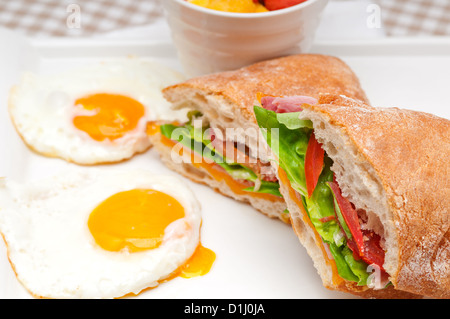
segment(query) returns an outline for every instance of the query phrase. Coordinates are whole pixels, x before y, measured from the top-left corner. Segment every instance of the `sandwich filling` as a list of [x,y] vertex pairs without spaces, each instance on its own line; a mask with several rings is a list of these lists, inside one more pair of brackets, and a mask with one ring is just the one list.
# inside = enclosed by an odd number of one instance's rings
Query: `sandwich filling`
[[189,153],[189,162],[195,166],[200,167],[208,171],[209,175],[217,180],[224,180],[235,193],[240,195],[245,194],[266,199],[280,201],[284,200],[279,190],[279,184],[275,174],[271,170],[270,163],[264,163],[250,155],[247,147],[234,142],[226,141],[225,133],[218,129],[210,127],[209,123],[205,120],[200,112],[196,111],[192,111],[188,113],[188,121],[182,124],[176,123],[167,123],[159,125],[153,122],[150,134],[160,132],[162,141],[168,146],[174,147],[178,145],[182,146],[183,154]]
[[388,275],[383,268],[385,253],[383,249],[383,238],[372,230],[362,226],[366,223],[367,216],[365,211],[357,208],[342,195],[339,185],[331,168],[333,162],[316,139],[311,121],[298,119],[304,103],[313,104],[318,103],[315,99],[303,96],[289,97],[262,96],[260,100],[262,107],[254,106],[255,115],[262,134],[267,142],[277,160],[279,167],[279,176],[282,182],[290,186],[290,195],[297,204],[304,215],[303,220],[312,227],[316,236],[316,242],[324,253],[324,258],[331,263],[334,275],[348,281],[354,282],[359,286],[368,286],[372,288],[384,288],[389,284]]

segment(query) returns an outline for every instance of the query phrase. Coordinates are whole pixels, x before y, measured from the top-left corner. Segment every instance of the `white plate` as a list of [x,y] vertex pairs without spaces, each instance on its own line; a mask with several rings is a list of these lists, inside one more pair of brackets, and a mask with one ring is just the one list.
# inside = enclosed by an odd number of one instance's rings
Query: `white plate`
[[[354,298],[349,295],[325,289],[308,255],[289,226],[279,221],[267,218],[250,207],[219,195],[207,187],[187,181],[202,203],[203,220],[201,237],[203,245],[213,250],[217,258],[210,272],[204,276],[190,279],[176,278],[153,289],[140,294],[138,298]],[[61,160],[46,158],[32,152],[25,146],[11,125],[6,107],[8,90],[18,79],[22,71],[31,70],[40,73],[51,73],[112,57],[132,55],[156,59],[173,68],[180,69],[175,50],[171,43],[130,42],[77,40],[41,40],[28,43],[7,32],[0,31],[0,40],[9,45],[0,51],[0,69],[3,74],[0,79],[0,150],[0,175],[24,182],[54,174],[71,165]],[[380,106],[394,106],[430,112],[449,119],[448,84],[450,80],[450,42],[446,40],[418,41],[409,40],[402,43],[381,42],[362,44],[318,44],[312,51],[340,57],[353,68],[373,105]],[[15,277],[7,258],[5,245],[0,242],[0,298],[31,298]],[[155,151],[151,150],[117,166],[146,168],[157,173],[175,174],[161,164]]]

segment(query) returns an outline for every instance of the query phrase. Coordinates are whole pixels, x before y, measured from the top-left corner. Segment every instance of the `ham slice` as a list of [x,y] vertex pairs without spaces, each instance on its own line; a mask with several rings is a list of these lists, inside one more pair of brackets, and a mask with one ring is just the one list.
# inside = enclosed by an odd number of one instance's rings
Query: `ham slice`
[[261,104],[263,108],[273,111],[277,113],[283,113],[298,112],[302,110],[302,104],[317,104],[317,99],[307,96],[303,96],[299,95],[297,96],[283,97],[265,96],[261,98]]

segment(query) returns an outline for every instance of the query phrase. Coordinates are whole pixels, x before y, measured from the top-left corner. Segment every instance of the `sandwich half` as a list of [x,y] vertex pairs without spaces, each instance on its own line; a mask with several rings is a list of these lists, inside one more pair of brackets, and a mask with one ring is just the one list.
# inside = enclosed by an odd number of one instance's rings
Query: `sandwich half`
[[[377,108],[344,96],[324,94],[314,103],[295,103],[296,98],[265,96],[261,97],[261,104],[254,107],[255,115],[262,134],[273,152],[272,164],[276,170],[296,234],[312,259],[325,287],[367,297],[390,298],[412,298],[418,296],[450,299],[450,121],[427,113],[395,108]],[[284,112],[279,106],[291,103],[291,112]]]
[[253,106],[257,100],[257,92],[269,91],[274,94],[307,96],[306,101],[310,98],[316,98],[322,93],[344,94],[353,98],[367,102],[366,96],[360,85],[358,78],[342,60],[334,57],[322,55],[305,54],[284,57],[261,62],[233,71],[218,73],[199,77],[165,88],[162,93],[175,109],[185,109],[189,120],[185,123],[149,123],[148,133],[156,150],[160,153],[162,161],[170,168],[196,182],[205,184],[224,195],[249,204],[269,217],[279,218],[286,222],[290,221],[285,202],[279,190],[279,185],[276,173],[270,163],[269,152],[262,147],[257,147],[261,144],[259,130],[253,112]]

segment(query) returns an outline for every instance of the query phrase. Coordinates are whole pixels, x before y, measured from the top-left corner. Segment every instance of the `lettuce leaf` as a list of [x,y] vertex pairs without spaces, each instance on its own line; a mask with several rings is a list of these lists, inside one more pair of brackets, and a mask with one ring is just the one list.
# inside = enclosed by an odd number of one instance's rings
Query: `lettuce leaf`
[[278,160],[279,164],[285,171],[294,189],[304,196],[306,193],[306,182],[304,173],[304,159],[311,129],[302,127],[291,131],[285,124],[280,123],[275,112],[256,106],[254,108],[255,115],[262,134],[272,151]]
[[312,123],[310,120],[300,120],[299,117],[301,112],[292,112],[290,113],[276,113],[276,117],[279,123],[284,124],[288,129],[293,130],[304,127],[312,129],[313,128]]
[[338,246],[333,243],[327,243],[329,247],[330,251],[334,258],[339,275],[341,277],[347,280],[357,282],[358,278],[354,273],[351,268],[351,266],[347,262],[345,258],[345,254],[343,253],[343,249],[338,247]]
[[354,275],[358,277],[357,281],[359,286],[363,286],[367,285],[367,282],[370,275],[367,270],[368,265],[363,261],[361,260],[356,260],[353,255],[353,253],[347,246],[343,246],[342,250],[341,252],[344,257],[346,262],[349,266]]
[[[213,147],[210,140],[205,133],[208,128],[206,127],[199,128],[193,126],[190,122],[182,126],[178,126],[171,124],[165,124],[160,126],[160,130],[163,136],[180,143],[184,146],[194,151],[206,159],[219,165],[234,179],[241,180],[245,180],[256,183],[258,178],[257,174],[247,167],[244,166],[237,163],[231,163],[218,152]],[[243,189],[246,191],[271,194],[282,198],[282,196],[279,190],[279,183],[275,182],[261,181],[259,188],[251,187]]]
[[329,188],[326,182],[333,179],[333,175],[330,169],[331,162],[328,158],[322,173],[319,178],[317,185],[311,197],[304,196],[304,200],[306,204],[306,209],[310,219],[315,228],[324,241],[338,245],[342,245],[343,241],[335,242],[335,240],[341,231],[339,225],[335,219],[330,220],[326,222],[321,221],[321,219],[332,216],[333,218],[335,215],[333,197]]
[[255,105],[254,110],[256,118],[262,134],[277,159],[280,166],[286,173],[291,185],[301,196],[304,207],[313,225],[329,249],[336,263],[339,275],[347,280],[356,282],[360,285],[366,285],[369,274],[366,270],[368,266],[362,261],[354,258],[351,250],[347,247],[345,238],[338,222],[334,219],[323,222],[325,217],[336,216],[334,198],[331,190],[326,183],[333,180],[333,174],[330,168],[332,164],[331,158],[325,156],[323,169],[316,187],[309,199],[306,192],[305,170],[304,163],[309,137],[312,131],[312,123],[309,121],[299,120],[299,112],[278,114]]

